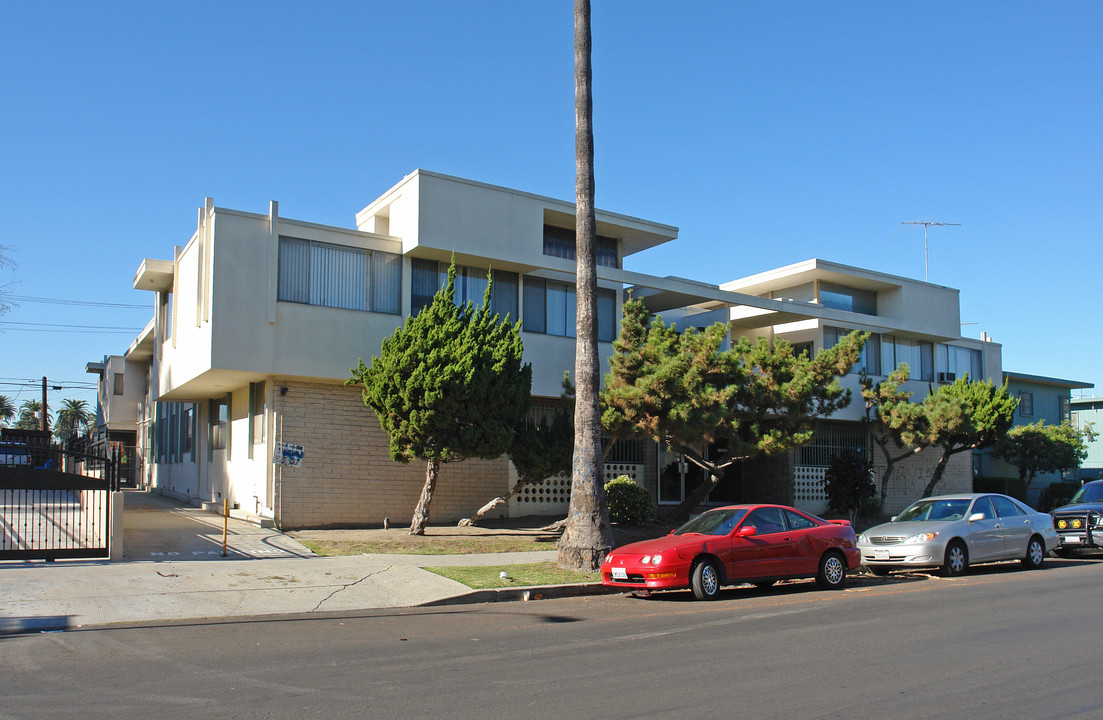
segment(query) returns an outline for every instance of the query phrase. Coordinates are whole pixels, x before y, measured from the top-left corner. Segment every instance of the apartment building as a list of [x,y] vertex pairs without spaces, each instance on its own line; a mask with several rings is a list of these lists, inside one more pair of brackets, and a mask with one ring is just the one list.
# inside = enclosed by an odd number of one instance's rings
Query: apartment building
[[[369,362],[385,337],[432,299],[453,256],[457,264],[457,300],[481,300],[493,272],[493,310],[522,320],[525,360],[533,366],[533,404],[536,412],[557,403],[562,375],[574,365],[574,203],[418,169],[356,214],[354,229],[283,218],[275,201],[264,214],[221,208],[207,198],[190,237],[166,259],[145,258],[135,274],[134,287],[152,293],[153,319],[122,356],[110,356],[99,371],[104,388],[122,371],[146,487],[197,503],[231,504],[239,513],[286,528],[368,525],[409,519],[423,481],[424,467],[390,461],[387,438],[356,388],[343,386],[358,358]],[[599,350],[603,362],[612,351],[626,288],[644,299],[651,310],[685,326],[725,321],[735,334],[787,339],[814,352],[854,328],[874,332],[860,366],[845,382],[856,389],[858,369],[881,375],[903,360],[912,364],[916,396],[960,373],[1000,381],[1000,345],[961,337],[957,290],[815,259],[720,285],[625,271],[623,259],[678,238],[677,227],[602,210],[597,211]],[[870,446],[862,428],[863,406],[859,402],[823,423],[813,442],[783,462],[749,462],[714,492],[713,502],[769,497],[816,511],[823,509],[822,470],[834,448]],[[431,520],[450,521],[466,516],[511,485],[515,473],[505,458],[448,464],[442,469]],[[606,466],[607,477],[628,474],[654,493],[660,505],[679,501],[695,482],[689,465],[663,448],[642,441],[617,444]],[[510,515],[562,515],[568,506],[569,480],[553,479],[523,492],[500,512]],[[913,499],[932,460],[924,458],[899,475],[896,497]],[[971,488],[970,462],[964,458],[948,472],[944,490]]]

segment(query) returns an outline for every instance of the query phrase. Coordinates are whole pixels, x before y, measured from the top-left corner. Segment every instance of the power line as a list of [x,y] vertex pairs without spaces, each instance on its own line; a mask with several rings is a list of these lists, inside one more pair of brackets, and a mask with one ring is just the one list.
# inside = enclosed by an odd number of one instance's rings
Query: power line
[[103,330],[115,330],[133,332],[139,332],[141,328],[128,327],[122,326],[102,326],[78,324],[68,324],[46,323],[32,322],[4,321],[4,325],[12,325],[41,327],[64,328],[92,329]]
[[77,300],[60,298],[50,298],[33,296],[11,295],[7,297],[10,301],[83,306],[114,308],[139,309],[150,311],[152,307],[148,305],[94,301]]

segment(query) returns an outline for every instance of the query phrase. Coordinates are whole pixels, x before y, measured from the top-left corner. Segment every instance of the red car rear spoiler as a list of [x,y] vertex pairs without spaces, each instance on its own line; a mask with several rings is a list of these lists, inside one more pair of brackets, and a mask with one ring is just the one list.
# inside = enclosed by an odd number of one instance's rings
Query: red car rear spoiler
[[828,520],[828,522],[844,526],[851,526],[851,521],[844,519],[834,519],[832,520]]

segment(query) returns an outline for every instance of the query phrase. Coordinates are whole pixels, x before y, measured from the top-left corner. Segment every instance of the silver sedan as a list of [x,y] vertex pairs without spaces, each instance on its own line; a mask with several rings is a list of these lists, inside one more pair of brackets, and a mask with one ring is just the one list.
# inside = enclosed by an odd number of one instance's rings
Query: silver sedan
[[1046,555],[1058,545],[1058,537],[1050,515],[1037,512],[1013,498],[998,494],[960,494],[924,498],[914,503],[889,522],[869,529],[857,536],[862,564],[875,574],[884,575],[894,569],[940,567],[946,576],[961,575],[967,571],[970,564],[1019,559],[1027,570],[1040,567]]

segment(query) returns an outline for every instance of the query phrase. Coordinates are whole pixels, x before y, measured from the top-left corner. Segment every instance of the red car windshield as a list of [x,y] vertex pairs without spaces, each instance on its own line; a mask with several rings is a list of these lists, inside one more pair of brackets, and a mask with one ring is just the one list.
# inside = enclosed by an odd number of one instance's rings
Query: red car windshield
[[734,509],[720,509],[708,511],[690,520],[675,530],[673,534],[677,535],[692,534],[725,535],[730,533],[747,512],[743,507]]

